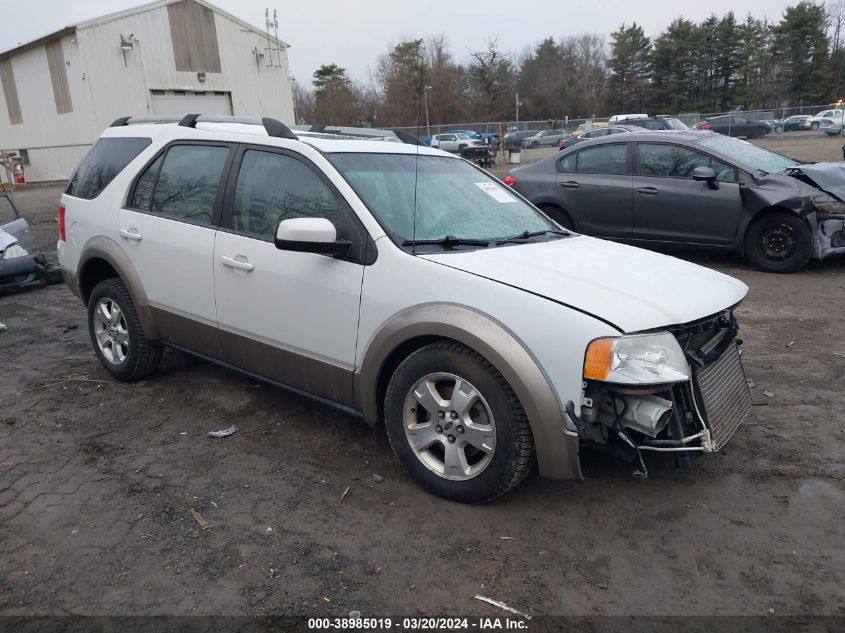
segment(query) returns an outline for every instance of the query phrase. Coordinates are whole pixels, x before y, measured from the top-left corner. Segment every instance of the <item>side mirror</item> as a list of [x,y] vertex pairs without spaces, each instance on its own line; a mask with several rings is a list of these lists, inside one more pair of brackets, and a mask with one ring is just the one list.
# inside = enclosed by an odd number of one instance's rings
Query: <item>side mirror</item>
[[326,218],[296,218],[281,221],[276,229],[275,245],[277,249],[301,252],[305,252],[335,256],[340,256],[348,252],[351,246],[351,242],[344,240],[337,240],[337,232],[333,223]]
[[707,182],[710,189],[718,189],[719,187],[717,180],[716,181],[717,175],[713,168],[701,166],[694,169],[692,176],[693,180]]

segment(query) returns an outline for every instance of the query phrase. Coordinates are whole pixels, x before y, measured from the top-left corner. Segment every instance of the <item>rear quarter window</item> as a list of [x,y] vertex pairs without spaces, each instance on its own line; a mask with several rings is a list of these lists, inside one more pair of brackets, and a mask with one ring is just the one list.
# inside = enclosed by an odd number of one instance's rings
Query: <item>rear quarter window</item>
[[95,199],[120,172],[151,143],[151,139],[143,137],[121,137],[119,138],[102,138],[98,140],[80,164],[70,179],[65,193],[71,196],[84,199]]

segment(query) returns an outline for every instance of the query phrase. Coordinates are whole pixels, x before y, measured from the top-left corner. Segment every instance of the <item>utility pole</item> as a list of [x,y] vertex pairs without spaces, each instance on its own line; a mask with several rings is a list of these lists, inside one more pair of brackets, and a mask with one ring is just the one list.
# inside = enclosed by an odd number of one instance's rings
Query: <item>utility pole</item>
[[430,128],[429,112],[427,95],[428,91],[433,87],[430,86],[424,86],[424,97],[425,111],[426,121],[427,135],[430,139],[431,135]]
[[516,122],[516,126],[518,130],[519,122],[519,105],[520,107],[519,99],[519,95],[517,90],[516,93],[515,100]]

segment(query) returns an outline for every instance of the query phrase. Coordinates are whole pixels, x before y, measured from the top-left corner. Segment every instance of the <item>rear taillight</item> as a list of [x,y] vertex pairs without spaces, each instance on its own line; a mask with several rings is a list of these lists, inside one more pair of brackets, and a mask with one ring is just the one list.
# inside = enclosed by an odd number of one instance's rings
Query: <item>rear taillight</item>
[[59,232],[59,241],[66,241],[65,216],[65,208],[64,204],[60,204],[58,210]]
[[828,126],[833,126],[834,124],[833,120],[825,119],[821,121],[821,125]]
[[562,150],[566,148],[566,142],[565,140],[561,140],[559,147],[560,150]]
[[707,130],[711,129],[711,125],[708,123],[704,123],[701,125],[701,129]]
[[507,175],[503,182],[507,185],[510,186],[514,185],[518,182],[517,179],[510,175]]

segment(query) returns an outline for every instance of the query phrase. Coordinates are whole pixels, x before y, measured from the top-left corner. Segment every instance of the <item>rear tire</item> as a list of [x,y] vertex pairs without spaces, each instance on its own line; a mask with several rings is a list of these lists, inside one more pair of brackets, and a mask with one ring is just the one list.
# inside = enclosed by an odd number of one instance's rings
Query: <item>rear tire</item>
[[819,129],[820,125],[818,122],[813,122],[812,124],[811,122],[810,128],[811,130],[816,131]]
[[412,354],[401,363],[390,380],[385,399],[385,425],[393,451],[415,480],[426,489],[442,497],[466,503],[487,503],[504,494],[521,482],[533,468],[535,461],[533,438],[527,418],[521,404],[504,378],[488,361],[474,351],[456,342],[442,341],[425,346]]
[[777,211],[768,214],[754,221],[747,231],[745,241],[746,257],[752,265],[767,272],[784,273],[794,272],[806,265],[812,254],[813,240],[809,224],[796,215],[788,212]]
[[566,211],[559,207],[554,205],[541,205],[539,208],[552,219],[564,228],[570,230],[574,230],[574,226],[570,216]]
[[117,379],[123,381],[133,381],[142,379],[154,371],[161,360],[163,348],[160,343],[146,338],[143,333],[134,303],[124,283],[118,278],[112,278],[97,283],[88,300],[88,320],[89,332],[94,350],[105,369]]

